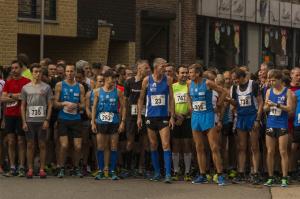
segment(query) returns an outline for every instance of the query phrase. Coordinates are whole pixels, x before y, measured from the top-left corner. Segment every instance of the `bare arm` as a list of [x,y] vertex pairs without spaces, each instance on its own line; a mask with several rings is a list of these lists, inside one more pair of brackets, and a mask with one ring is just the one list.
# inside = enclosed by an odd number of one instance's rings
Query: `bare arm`
[[122,106],[121,113],[121,117],[122,121],[120,122],[125,122],[126,116],[126,110],[127,110],[125,105],[125,101],[124,97],[125,99],[123,92],[119,91],[118,90],[118,94],[120,105],[121,108]]
[[62,87],[62,82],[60,82],[56,84],[55,88],[54,103],[54,107],[58,109],[59,109],[63,108],[64,104],[63,106],[63,102],[60,102],[60,95]]
[[97,93],[94,93],[94,100],[92,110],[92,119],[91,117],[92,121],[91,119],[92,124],[95,124],[96,118],[96,114],[97,106],[99,98],[99,92],[95,92]]
[[266,112],[270,111],[270,107],[268,102],[270,93],[270,89],[268,89],[266,93],[264,107],[263,108],[264,112]]
[[288,89],[287,94],[287,104],[285,105],[280,105],[280,109],[281,109],[289,113],[292,112],[293,108],[292,110],[293,106],[293,101],[292,97],[293,99],[292,93],[290,89]]
[[49,121],[50,121],[52,112],[53,104],[53,99],[49,99],[48,102],[47,113],[46,120]]
[[85,91],[83,85],[80,84],[80,102],[78,106],[78,107],[79,110],[77,111],[84,110],[85,106]]
[[16,100],[10,97],[9,97],[7,92],[3,92],[1,98],[0,96],[0,101],[6,103],[13,102],[17,101]]
[[21,115],[23,124],[26,123],[26,100],[22,100],[21,103]]
[[172,86],[173,80],[172,78],[168,78],[169,92],[169,111],[170,113],[172,118],[175,118],[175,104],[173,92]]
[[260,94],[256,97],[258,104],[258,109],[257,116],[256,120],[259,121],[261,120],[261,114],[262,116],[264,101],[263,103],[262,95]]
[[148,77],[144,78],[144,79],[142,83],[142,86],[138,102],[138,106],[137,108],[138,110],[137,109],[138,113],[138,118],[142,118],[142,110],[145,97],[146,93],[146,91],[148,84]]
[[[226,90],[221,87],[215,84],[217,83],[214,82],[209,80],[208,79],[206,83],[209,88],[216,91],[218,93],[219,97],[217,104],[218,108],[221,108],[223,106],[224,102],[224,100],[227,94]],[[222,115],[219,116],[222,117]]]
[[85,103],[85,107],[86,113],[89,118],[91,118],[92,113],[90,107],[90,100],[89,100],[91,95],[91,91],[89,91],[88,93],[87,91],[85,98],[86,98]]
[[191,80],[187,81],[188,91],[187,98],[188,106],[191,113],[193,109],[192,108],[192,101],[190,95],[190,85],[191,81],[189,81]]

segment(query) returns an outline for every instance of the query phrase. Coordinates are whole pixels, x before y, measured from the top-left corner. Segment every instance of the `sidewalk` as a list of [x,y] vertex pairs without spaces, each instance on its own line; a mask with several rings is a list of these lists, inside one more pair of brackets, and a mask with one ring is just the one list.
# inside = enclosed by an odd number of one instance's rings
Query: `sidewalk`
[[272,187],[271,190],[272,199],[299,199],[300,197],[300,185],[291,185],[286,188],[278,187]]

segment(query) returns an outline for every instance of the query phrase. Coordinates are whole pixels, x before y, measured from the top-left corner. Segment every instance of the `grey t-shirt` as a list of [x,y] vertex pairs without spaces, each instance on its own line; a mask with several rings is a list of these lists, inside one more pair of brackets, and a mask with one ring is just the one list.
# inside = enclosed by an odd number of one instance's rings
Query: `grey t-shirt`
[[47,111],[48,101],[53,99],[53,94],[50,86],[47,84],[43,82],[40,83],[35,85],[34,86],[32,82],[26,85],[22,88],[21,95],[21,99],[27,102],[26,111],[26,121],[29,122],[44,122],[44,119],[45,121],[47,115]]

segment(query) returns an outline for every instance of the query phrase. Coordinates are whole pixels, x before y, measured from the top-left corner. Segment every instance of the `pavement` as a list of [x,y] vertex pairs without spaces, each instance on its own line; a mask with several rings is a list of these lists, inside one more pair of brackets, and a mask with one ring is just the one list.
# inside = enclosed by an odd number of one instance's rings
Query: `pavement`
[[67,177],[63,179],[59,179],[55,177],[49,177],[46,179],[41,179],[37,178],[31,179],[20,178],[16,177],[8,178],[0,176],[0,199],[85,199],[113,199],[117,198],[126,199],[187,199],[216,199],[220,198],[225,199],[259,199],[282,198],[300,198],[300,186],[291,186],[288,188],[270,188],[262,186],[254,186],[246,184],[240,185],[229,185],[221,187],[215,184],[208,184],[194,185],[190,183],[182,182],[177,182],[170,184],[165,184],[162,182],[152,182],[142,179],[134,179],[114,181],[108,180],[96,181],[92,178],[85,178],[81,179],[73,177]]

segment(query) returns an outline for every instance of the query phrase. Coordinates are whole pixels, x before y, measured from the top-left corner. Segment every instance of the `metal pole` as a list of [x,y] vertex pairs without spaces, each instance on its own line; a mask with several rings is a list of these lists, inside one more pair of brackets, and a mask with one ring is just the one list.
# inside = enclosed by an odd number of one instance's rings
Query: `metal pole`
[[182,1],[180,0],[178,0],[178,64],[181,65],[182,63],[182,49],[181,45],[182,41]]
[[40,27],[40,59],[41,61],[44,57],[44,28],[45,12],[45,0],[41,0],[41,12]]

